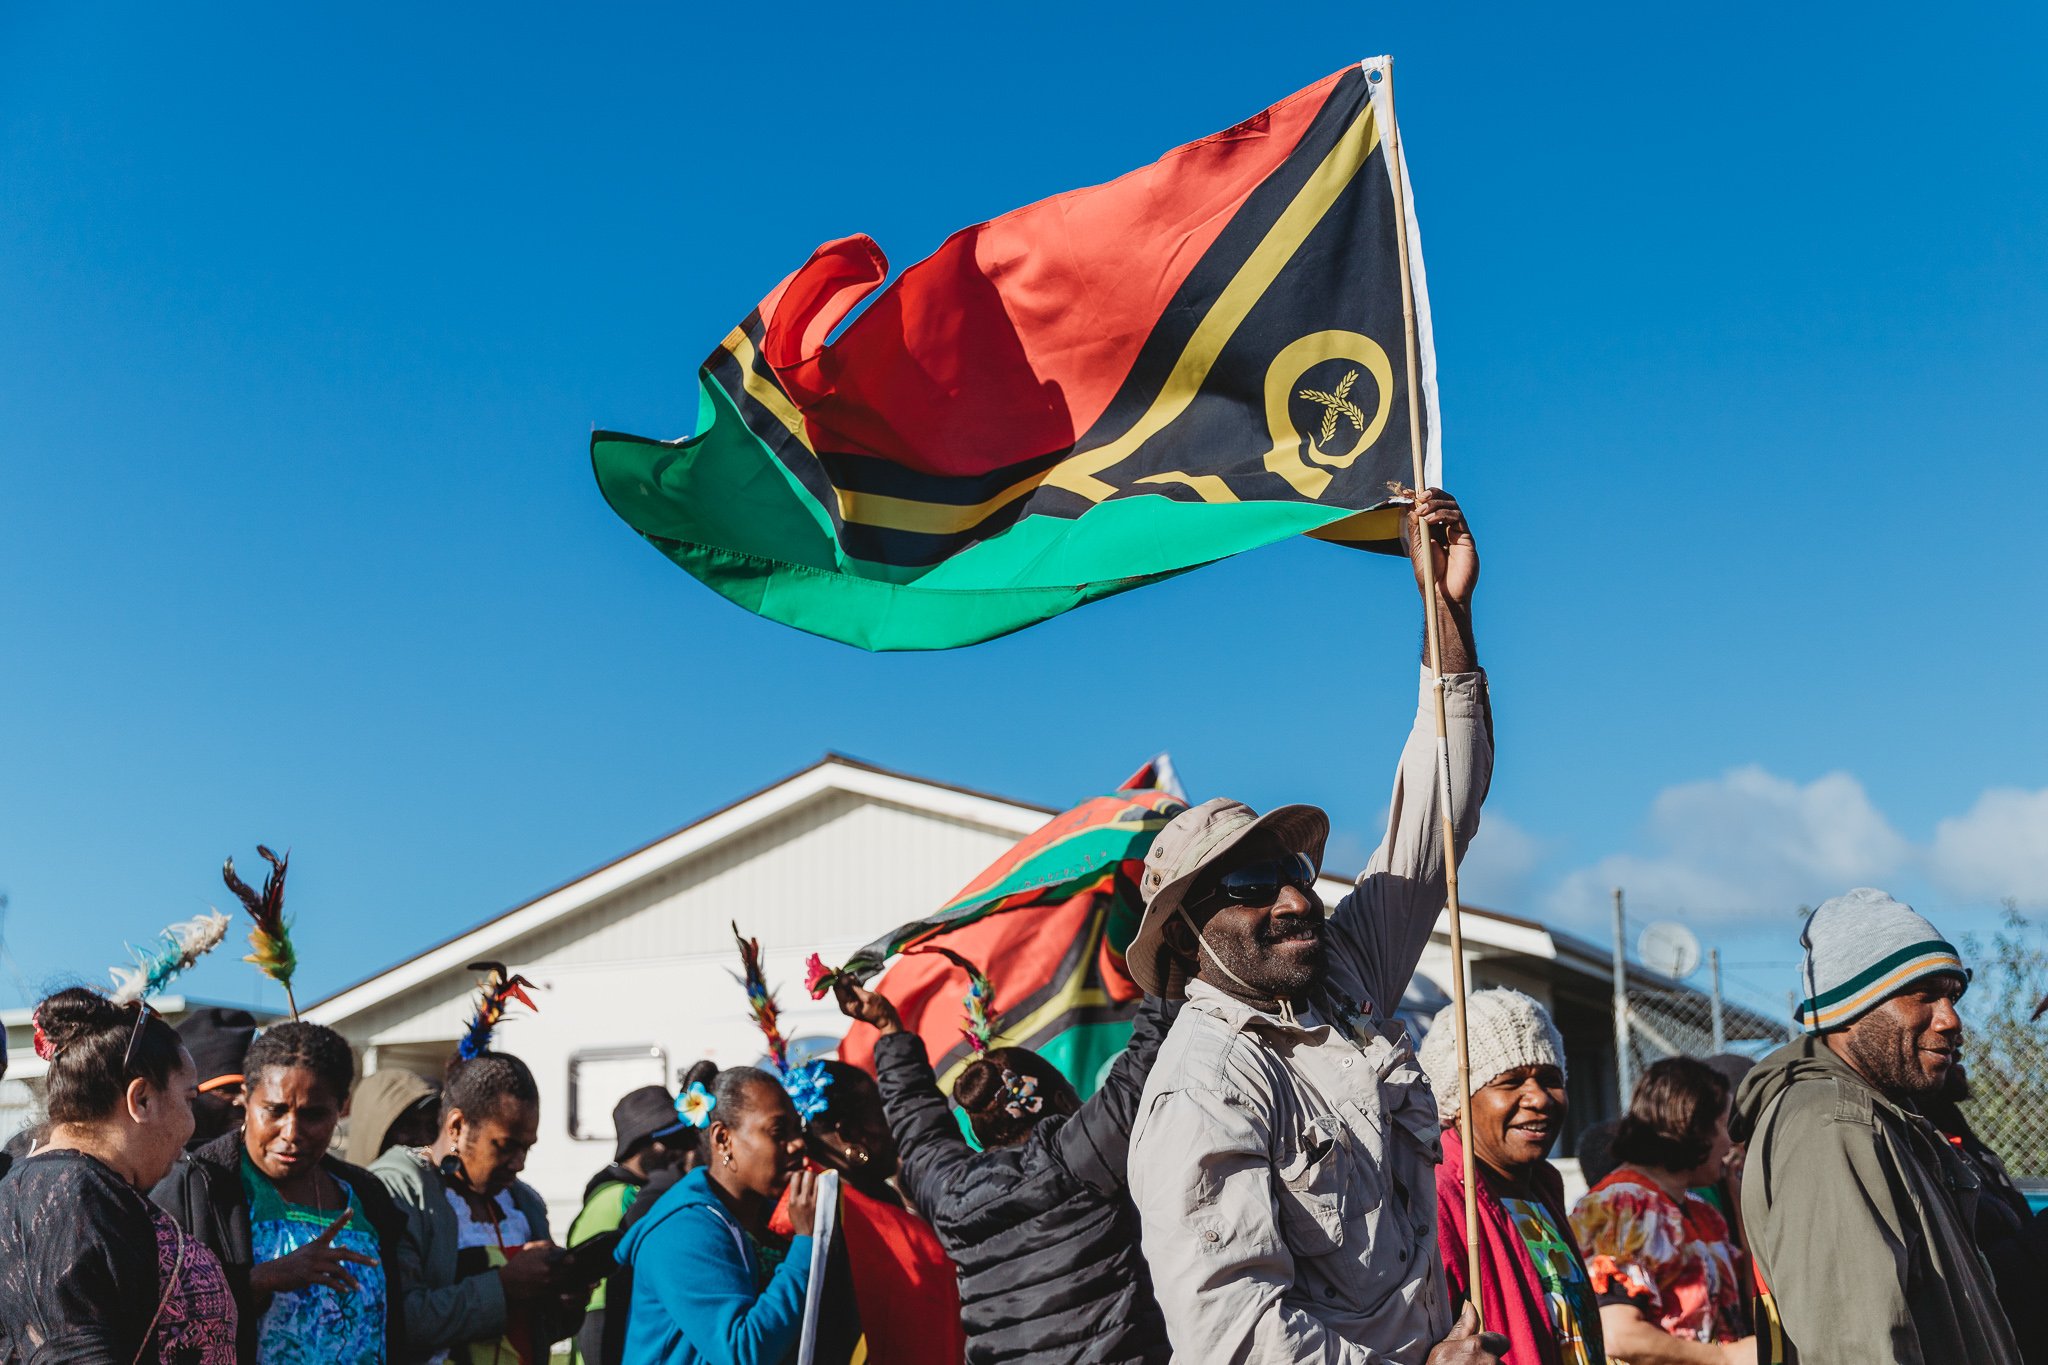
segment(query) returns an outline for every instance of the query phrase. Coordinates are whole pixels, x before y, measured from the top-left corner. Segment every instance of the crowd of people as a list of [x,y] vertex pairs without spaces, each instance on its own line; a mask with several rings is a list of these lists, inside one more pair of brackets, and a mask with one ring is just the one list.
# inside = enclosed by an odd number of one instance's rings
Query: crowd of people
[[1568,1125],[1568,1056],[1541,1003],[1512,989],[1478,991],[1466,1003],[1467,1091],[1450,1010],[1417,1043],[1394,1014],[1447,896],[1445,828],[1460,847],[1474,832],[1491,773],[1493,718],[1471,624],[1479,556],[1457,502],[1429,490],[1410,514],[1418,583],[1432,576],[1445,673],[1424,692],[1395,776],[1385,837],[1349,895],[1327,909],[1314,888],[1330,826],[1320,809],[1210,800],[1173,818],[1149,847],[1127,969],[1144,994],[1129,1044],[1088,1099],[1040,1053],[984,1043],[944,1092],[924,1044],[883,992],[838,980],[840,1009],[877,1031],[873,1074],[840,1062],[690,1069],[676,1093],[654,1086],[625,1095],[614,1110],[615,1151],[557,1244],[545,1202],[519,1176],[541,1130],[540,1089],[519,1058],[483,1043],[452,1060],[440,1082],[382,1070],[361,1081],[348,1043],[328,1027],[203,1010],[175,1030],[145,1004],[71,987],[35,1007],[36,1049],[47,1061],[45,1122],[0,1165],[0,1365],[533,1365],[560,1348],[585,1365],[778,1365],[808,1341],[818,1362],[1335,1362],[1400,1365],[1935,1362],[1986,1365],[2048,1359],[2037,1317],[2048,1257],[2027,1202],[1961,1117],[1963,958],[1925,918],[1877,890],[1852,890],[1815,910],[1802,935],[1805,1036],[1762,1058],[1669,1059],[1647,1068],[1619,1122],[1581,1135],[1587,1192],[1571,1206],[1552,1156]]

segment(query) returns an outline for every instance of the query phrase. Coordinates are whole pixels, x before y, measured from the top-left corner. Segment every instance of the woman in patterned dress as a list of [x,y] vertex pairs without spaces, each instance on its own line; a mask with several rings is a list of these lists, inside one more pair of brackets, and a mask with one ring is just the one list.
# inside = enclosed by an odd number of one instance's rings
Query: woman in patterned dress
[[45,1081],[49,1140],[0,1182],[0,1363],[52,1365],[235,1365],[236,1309],[219,1260],[151,1202],[145,1192],[169,1171],[194,1129],[195,1066],[174,1030],[142,1002],[119,1005],[82,986],[59,992],[40,1002],[33,1015],[36,1052],[49,1063]]
[[401,1225],[383,1185],[367,1171],[340,1161],[329,1152],[355,1074],[352,1050],[338,1033],[321,1025],[294,1021],[275,1025],[257,1036],[244,1059],[244,1122],[187,1155],[154,1191],[156,1201],[222,1260],[239,1308],[239,1365],[388,1365],[398,1354],[399,1298],[389,1276]]
[[1747,1318],[1749,1295],[1744,1255],[1720,1213],[1692,1191],[1720,1180],[1732,1146],[1729,1131],[1731,1092],[1727,1081],[1706,1063],[1690,1058],[1669,1058],[1647,1069],[1615,1134],[1612,1153],[1621,1163],[1582,1197],[1572,1215],[1573,1228],[1591,1270],[1610,1352],[1631,1365],[1753,1365],[1758,1356]]

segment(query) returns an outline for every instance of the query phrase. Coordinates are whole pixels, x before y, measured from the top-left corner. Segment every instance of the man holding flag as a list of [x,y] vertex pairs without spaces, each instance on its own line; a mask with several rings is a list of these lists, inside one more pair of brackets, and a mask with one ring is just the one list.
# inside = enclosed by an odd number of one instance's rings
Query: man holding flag
[[[1214,799],[1178,815],[1149,848],[1143,880],[1145,915],[1126,956],[1130,973],[1148,993],[1186,1000],[1147,1082],[1130,1141],[1130,1179],[1152,1277],[1177,1360],[1493,1365],[1508,1344],[1466,1316],[1453,1327],[1437,1251],[1433,1166],[1440,1158],[1436,1104],[1395,1011],[1447,898],[1434,703],[1426,668],[1422,706],[1397,770],[1385,837],[1352,891],[1327,917],[1314,886],[1329,827],[1323,810],[1293,804],[1259,816],[1239,802]],[[1492,765],[1491,713],[1469,615],[1479,564],[1473,537],[1454,498],[1422,489],[1406,521],[1419,584],[1433,580],[1443,653],[1452,817],[1460,852],[1475,830]]]

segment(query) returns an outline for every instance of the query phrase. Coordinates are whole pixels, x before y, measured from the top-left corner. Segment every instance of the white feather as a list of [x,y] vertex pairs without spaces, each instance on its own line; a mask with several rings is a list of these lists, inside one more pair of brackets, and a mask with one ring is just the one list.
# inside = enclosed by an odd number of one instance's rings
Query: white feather
[[134,967],[116,967],[110,971],[115,987],[110,996],[115,1004],[131,1003],[159,990],[223,941],[231,923],[228,916],[216,911],[171,925],[162,932],[160,949],[154,955],[138,953]]

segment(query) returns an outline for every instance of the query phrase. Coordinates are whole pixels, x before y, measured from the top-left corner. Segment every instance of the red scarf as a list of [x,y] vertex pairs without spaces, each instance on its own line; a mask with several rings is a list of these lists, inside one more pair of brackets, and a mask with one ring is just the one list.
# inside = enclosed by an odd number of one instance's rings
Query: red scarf
[[[1479,1305],[1485,1330],[1503,1334],[1511,1341],[1503,1365],[1563,1365],[1546,1305],[1546,1292],[1524,1243],[1493,1187],[1493,1177],[1483,1163],[1474,1163],[1480,1181],[1475,1199],[1481,1232],[1481,1291]],[[1443,1131],[1443,1159],[1436,1171],[1439,1218],[1439,1252],[1448,1279],[1454,1315],[1468,1298],[1462,1147],[1455,1126]],[[1533,1192],[1567,1238],[1572,1234],[1563,1201],[1562,1177],[1545,1161],[1534,1171]]]

